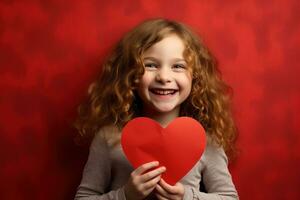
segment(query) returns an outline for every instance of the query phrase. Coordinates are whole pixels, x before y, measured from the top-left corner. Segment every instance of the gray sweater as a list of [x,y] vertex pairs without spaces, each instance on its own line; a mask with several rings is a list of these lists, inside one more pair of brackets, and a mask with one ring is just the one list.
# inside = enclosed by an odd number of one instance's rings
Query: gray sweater
[[[104,140],[101,133],[95,134],[95,136],[91,144],[88,160],[84,168],[81,182],[77,189],[75,200],[126,200],[124,193],[124,186],[133,170],[132,166],[127,159],[120,145],[112,147]],[[191,170],[179,181],[184,185],[185,189],[184,200],[229,200],[238,199],[238,195],[227,166],[228,165],[228,161],[223,149],[212,144],[208,138],[206,148],[201,158]],[[147,200],[156,199],[155,195],[152,193],[146,198]],[[201,181],[205,187],[205,193],[200,186]]]

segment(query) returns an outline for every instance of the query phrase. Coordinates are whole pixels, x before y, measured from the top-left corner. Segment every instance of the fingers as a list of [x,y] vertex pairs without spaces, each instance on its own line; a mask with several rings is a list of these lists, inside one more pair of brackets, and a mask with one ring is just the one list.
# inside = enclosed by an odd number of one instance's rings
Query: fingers
[[158,199],[159,200],[168,200],[168,199],[158,193],[155,194]]
[[165,167],[160,167],[156,169],[148,172],[144,174],[141,176],[141,180],[142,182],[146,182],[160,175],[167,170],[166,169]]
[[160,181],[161,177],[162,176],[158,176],[149,181],[143,184],[144,189],[147,190],[153,190],[159,181]]
[[[161,175],[166,169],[165,167],[161,167],[157,168],[159,166],[159,162],[158,161],[154,161],[154,162],[145,163],[136,169],[132,172],[127,183],[125,187],[125,193],[128,198],[135,199],[143,199],[153,191],[160,180],[161,179]],[[152,170],[151,171],[152,167],[157,169]]]
[[135,170],[133,171],[133,175],[137,175],[141,174],[154,167],[155,167],[159,166],[159,162],[158,161],[154,161],[152,162],[146,163],[142,165]]
[[167,199],[182,199],[184,195],[184,186],[179,182],[175,184],[175,186],[170,185],[167,183],[162,179],[161,179],[159,183],[159,184],[156,185],[156,192],[157,196],[160,200]]
[[156,189],[157,193],[156,194],[160,196],[160,199],[176,199],[177,195],[169,193],[161,186],[158,184],[156,185]]
[[172,186],[167,183],[162,179],[161,179],[159,184],[163,187],[164,190],[171,194],[176,194],[180,191],[178,191],[178,187],[176,187]]
[[[153,168],[158,166],[159,164],[158,160],[153,162],[150,162],[142,165],[132,172],[132,175],[135,176],[140,175],[140,178],[139,178],[141,182],[146,182],[153,179],[154,178],[160,175],[167,170],[166,169],[165,167],[160,167],[156,169],[152,170],[148,172],[147,171]],[[143,173],[146,172],[148,173]]]
[[153,162],[145,163],[139,167],[131,173],[131,177],[132,183],[137,189],[139,191],[153,190],[158,182],[159,182],[161,177],[160,175],[167,169],[164,167],[160,167],[156,169],[149,171],[150,169],[158,166],[159,164],[158,160]]

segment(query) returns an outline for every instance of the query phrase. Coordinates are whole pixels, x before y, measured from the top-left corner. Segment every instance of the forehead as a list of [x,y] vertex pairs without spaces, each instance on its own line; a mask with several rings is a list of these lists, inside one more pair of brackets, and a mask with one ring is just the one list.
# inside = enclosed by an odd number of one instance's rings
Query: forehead
[[175,34],[172,34],[165,36],[162,40],[156,43],[149,48],[143,53],[143,57],[152,56],[167,57],[165,56],[170,57],[170,56],[183,58],[183,53],[185,49],[185,45],[183,41],[180,37]]

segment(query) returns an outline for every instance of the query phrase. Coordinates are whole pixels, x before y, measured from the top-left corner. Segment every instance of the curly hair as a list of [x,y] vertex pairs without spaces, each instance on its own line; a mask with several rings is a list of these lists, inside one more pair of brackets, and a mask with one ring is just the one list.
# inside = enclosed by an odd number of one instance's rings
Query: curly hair
[[135,92],[140,80],[144,73],[144,64],[142,60],[143,53],[154,44],[160,41],[169,34],[175,34],[182,39],[185,45],[184,56],[192,70],[193,79],[192,82],[192,90],[188,98],[181,104],[180,111],[180,116],[187,116],[192,117],[200,122],[216,144],[223,147],[226,153],[230,157],[235,152],[236,130],[230,107],[230,102],[232,93],[232,89],[221,79],[221,75],[216,60],[212,55],[199,37],[188,27],[182,23],[166,19],[159,18],[145,21],[129,32],[119,41],[109,57],[103,64],[101,76],[91,84],[88,91],[89,96],[87,101],[81,104],[78,108],[78,117],[73,125],[78,129],[80,137],[92,137],[101,128],[112,125],[120,129],[131,119],[141,115],[141,100]]

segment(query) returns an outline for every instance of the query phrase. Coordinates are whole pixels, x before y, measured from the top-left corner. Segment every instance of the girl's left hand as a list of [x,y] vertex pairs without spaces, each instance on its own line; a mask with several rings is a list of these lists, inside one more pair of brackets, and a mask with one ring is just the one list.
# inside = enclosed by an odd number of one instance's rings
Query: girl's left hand
[[156,188],[156,194],[155,192],[156,197],[160,200],[182,200],[184,195],[184,186],[179,182],[178,182],[173,186],[166,183],[162,178],[157,185]]

